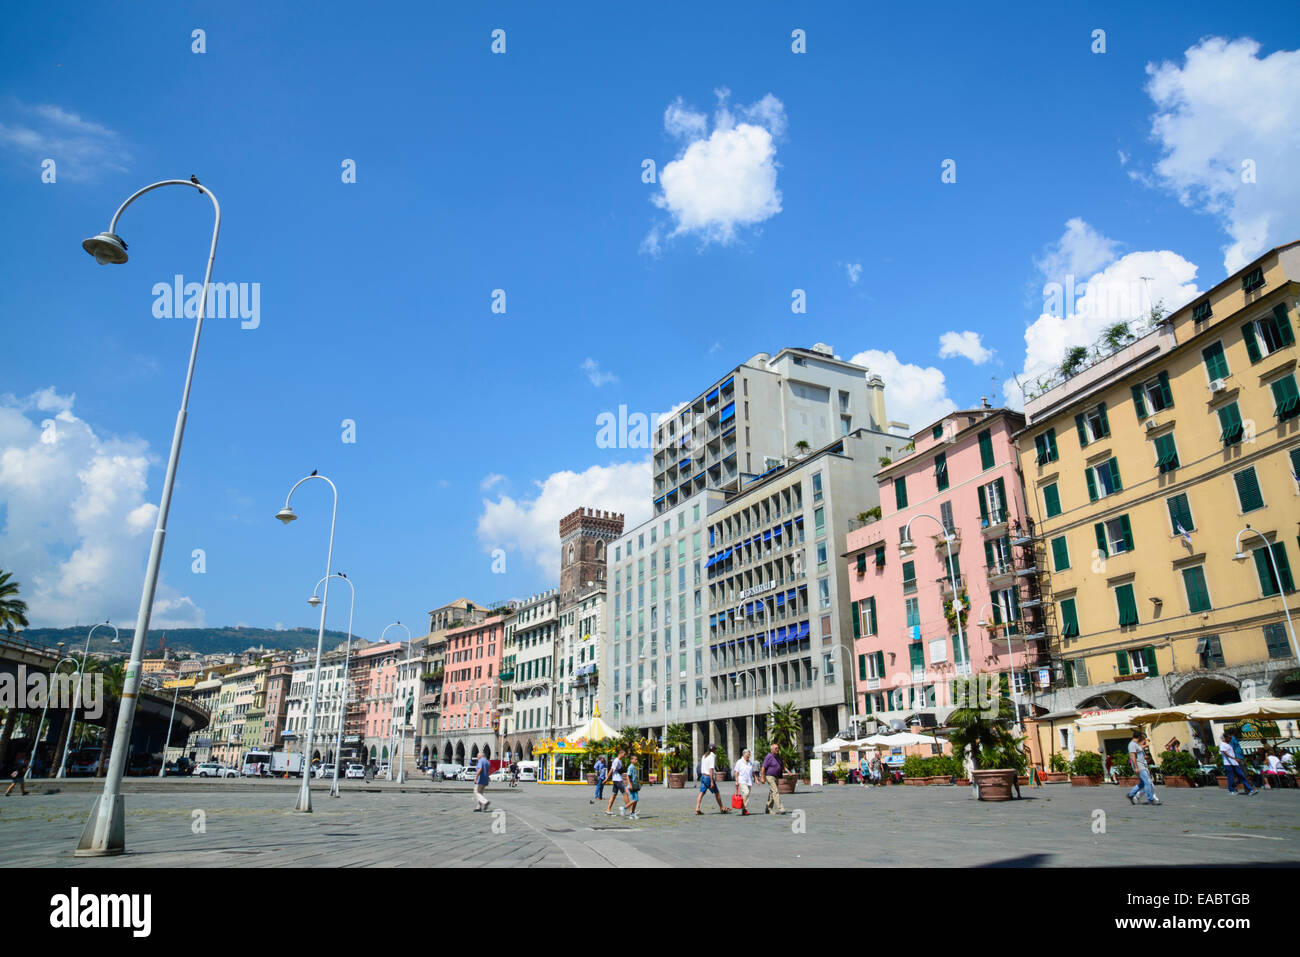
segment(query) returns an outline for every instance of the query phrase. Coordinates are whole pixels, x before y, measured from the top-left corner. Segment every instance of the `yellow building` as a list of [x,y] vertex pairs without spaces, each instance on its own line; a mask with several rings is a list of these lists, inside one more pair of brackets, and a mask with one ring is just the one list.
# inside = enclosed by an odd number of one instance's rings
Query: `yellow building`
[[[1283,613],[1300,569],[1300,396],[1297,392],[1297,293],[1300,289],[1299,242],[1272,250],[1130,341],[1117,329],[1101,359],[1026,399],[1026,426],[1018,441],[1043,590],[1050,607],[1047,647],[1053,665],[1034,675],[1036,723],[1028,730],[1039,761],[1056,751],[1114,749],[1125,744],[1131,732],[1080,734],[1073,715],[1124,707],[1235,701],[1246,695],[1300,695],[1294,640]],[[1157,755],[1172,735],[1188,745],[1195,730],[1209,748],[1212,728],[1160,726],[1151,741]]]

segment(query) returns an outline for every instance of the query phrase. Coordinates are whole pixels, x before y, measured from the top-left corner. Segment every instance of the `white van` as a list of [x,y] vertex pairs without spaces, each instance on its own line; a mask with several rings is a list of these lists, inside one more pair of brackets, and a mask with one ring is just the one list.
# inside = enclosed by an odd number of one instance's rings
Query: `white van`
[[517,763],[519,778],[519,782],[536,782],[538,778],[539,768],[539,762],[535,761],[519,761]]

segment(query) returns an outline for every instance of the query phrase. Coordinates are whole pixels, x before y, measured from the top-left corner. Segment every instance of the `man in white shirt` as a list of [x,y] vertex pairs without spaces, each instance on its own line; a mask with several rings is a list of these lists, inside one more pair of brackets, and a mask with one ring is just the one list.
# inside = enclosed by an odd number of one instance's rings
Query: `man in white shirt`
[[621,750],[611,763],[609,773],[612,790],[605,812],[606,816],[611,816],[614,801],[622,793],[625,802],[620,808],[620,817],[624,814],[629,802],[624,784],[624,775],[623,775],[625,751]]
[[749,749],[745,749],[740,760],[734,767],[738,788],[743,804],[742,815],[749,815],[748,805],[750,793],[754,783],[754,766],[751,759],[751,753]]
[[702,800],[706,792],[711,792],[715,798],[720,813],[727,813],[727,809],[723,807],[718,789],[715,782],[716,746],[709,745],[700,763],[700,783],[695,812],[698,816],[703,813],[700,808]]

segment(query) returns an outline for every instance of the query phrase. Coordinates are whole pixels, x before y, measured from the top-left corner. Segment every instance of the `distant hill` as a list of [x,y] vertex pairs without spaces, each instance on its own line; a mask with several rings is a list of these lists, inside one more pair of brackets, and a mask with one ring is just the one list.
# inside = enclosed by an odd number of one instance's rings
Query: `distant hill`
[[[317,641],[318,629],[304,627],[282,630],[252,627],[214,627],[204,628],[150,629],[146,643],[145,658],[156,656],[164,635],[167,650],[212,654],[234,654],[253,648],[296,650],[314,650]],[[60,641],[65,642],[65,652],[78,656],[83,648],[91,625],[69,628],[26,628],[20,637],[35,644],[53,646]],[[130,653],[134,629],[120,626],[120,644],[115,647],[111,643],[114,634],[112,628],[101,628],[95,632],[91,648],[98,652],[117,650],[125,654]],[[331,650],[348,639],[346,632],[327,630],[325,634],[325,650]],[[367,641],[354,635],[354,644]]]

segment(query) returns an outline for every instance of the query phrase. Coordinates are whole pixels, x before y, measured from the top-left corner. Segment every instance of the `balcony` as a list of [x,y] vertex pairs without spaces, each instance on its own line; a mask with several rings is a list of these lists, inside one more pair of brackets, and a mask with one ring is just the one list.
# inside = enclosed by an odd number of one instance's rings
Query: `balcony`
[[1000,535],[1006,532],[1009,518],[1008,510],[1004,507],[989,509],[987,516],[981,519],[982,533],[987,536],[992,535]]

